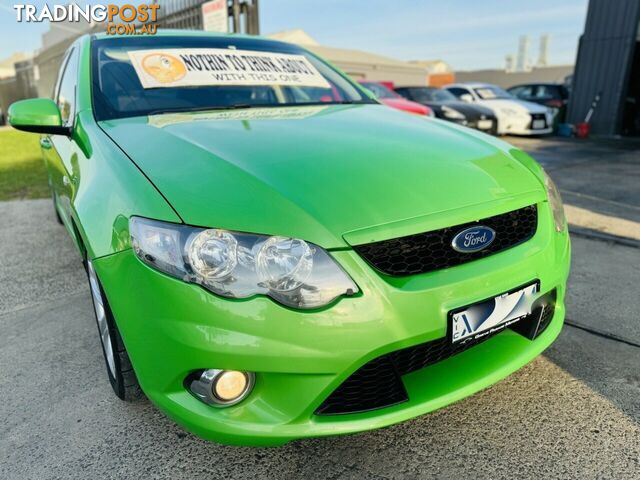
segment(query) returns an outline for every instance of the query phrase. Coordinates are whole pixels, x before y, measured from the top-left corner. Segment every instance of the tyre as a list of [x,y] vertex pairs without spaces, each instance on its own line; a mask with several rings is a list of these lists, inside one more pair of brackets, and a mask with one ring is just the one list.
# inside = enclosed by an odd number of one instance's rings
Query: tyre
[[138,382],[127,352],[115,322],[112,312],[91,261],[85,261],[87,271],[99,335],[105,360],[109,380],[116,395],[121,399],[127,401],[136,401],[144,396]]

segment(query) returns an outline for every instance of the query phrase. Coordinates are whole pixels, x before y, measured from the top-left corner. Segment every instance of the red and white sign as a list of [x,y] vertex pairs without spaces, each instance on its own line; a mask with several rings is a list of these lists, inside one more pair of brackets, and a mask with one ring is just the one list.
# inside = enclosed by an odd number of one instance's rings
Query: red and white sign
[[213,0],[205,3],[202,6],[203,30],[206,31],[228,33],[228,11],[227,0]]

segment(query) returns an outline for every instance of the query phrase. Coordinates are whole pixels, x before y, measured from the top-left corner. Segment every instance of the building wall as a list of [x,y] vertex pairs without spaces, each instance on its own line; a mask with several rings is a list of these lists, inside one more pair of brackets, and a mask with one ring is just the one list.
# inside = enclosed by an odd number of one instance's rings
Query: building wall
[[640,0],[590,0],[584,33],[580,41],[572,91],[568,111],[568,122],[573,123],[583,122],[597,92],[603,93],[591,120],[591,130],[593,134],[608,135],[619,134],[621,127],[623,110],[631,64],[635,47],[640,17]]
[[10,105],[14,102],[23,98],[21,95],[21,89],[15,77],[10,77],[8,78],[0,79],[0,109],[6,117],[6,113]]
[[78,22],[73,22],[69,21],[57,23],[49,22],[49,30],[42,35],[42,48],[43,50],[55,45],[64,40],[70,38],[75,38],[90,29],[90,23],[81,17]]
[[23,98],[29,98],[37,96],[36,81],[36,75],[37,69],[34,69],[33,59],[15,63],[15,70],[16,72],[15,77],[20,89],[20,96]]
[[431,73],[428,75],[427,84],[430,86],[438,87],[442,87],[448,84],[455,83],[456,81],[456,76],[452,71],[447,73]]
[[69,37],[44,50],[34,57],[34,63],[37,67],[39,72],[39,80],[36,82],[37,96],[51,98],[59,70],[65,53],[68,48],[76,39],[76,37]]
[[426,85],[427,73],[423,67],[417,65],[364,51],[314,45],[301,45],[332,63],[354,79],[361,80],[390,82],[397,86],[403,86]]
[[461,71],[455,73],[456,82],[478,82],[494,84],[504,88],[526,83],[547,83],[563,83],[565,78],[573,73],[574,69],[574,65],[562,65],[540,68],[534,68],[530,71],[526,72],[507,72],[504,70],[491,70]]
[[427,76],[425,72],[418,70],[405,69],[373,64],[353,63],[341,61],[334,61],[328,59],[335,65],[355,80],[364,80],[380,82],[391,82],[395,87],[406,86],[426,85]]

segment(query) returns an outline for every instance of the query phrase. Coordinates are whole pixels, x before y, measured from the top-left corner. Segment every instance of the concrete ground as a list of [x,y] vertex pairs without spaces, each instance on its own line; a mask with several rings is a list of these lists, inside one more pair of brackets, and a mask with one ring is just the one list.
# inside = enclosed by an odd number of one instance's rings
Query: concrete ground
[[[626,339],[628,344],[567,326],[555,344],[534,362],[489,389],[439,411],[387,429],[352,436],[294,442],[276,450],[227,447],[205,442],[182,430],[147,402],[124,404],[110,392],[83,270],[69,239],[54,219],[49,200],[0,203],[0,458],[0,479],[97,478],[248,478],[283,479],[318,478],[346,479],[433,478],[590,478],[640,479],[640,349],[629,342],[639,344],[640,248],[583,236],[573,236],[574,255],[567,315],[572,322]],[[569,203],[605,215],[640,222],[639,154],[620,146],[549,140],[515,140],[546,165]]]

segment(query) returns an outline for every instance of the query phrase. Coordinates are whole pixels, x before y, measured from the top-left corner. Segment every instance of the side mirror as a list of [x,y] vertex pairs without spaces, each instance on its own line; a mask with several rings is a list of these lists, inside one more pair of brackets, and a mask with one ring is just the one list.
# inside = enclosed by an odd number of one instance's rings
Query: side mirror
[[469,103],[473,102],[473,98],[471,94],[465,93],[467,94],[463,94],[458,98],[463,101]]
[[70,136],[72,128],[62,125],[61,114],[57,106],[52,100],[43,98],[37,98],[15,102],[8,108],[8,121],[10,125],[19,130],[35,133]]

